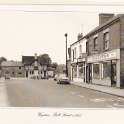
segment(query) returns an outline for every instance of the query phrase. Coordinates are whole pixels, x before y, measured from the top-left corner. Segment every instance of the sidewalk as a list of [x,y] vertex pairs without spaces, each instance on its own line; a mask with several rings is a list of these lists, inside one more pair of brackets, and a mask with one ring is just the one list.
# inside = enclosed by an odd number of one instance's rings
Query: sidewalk
[[114,87],[100,86],[101,85],[91,84],[83,83],[75,82],[71,82],[71,84],[77,85],[82,87],[94,90],[106,93],[113,95],[119,96],[120,97],[124,97],[124,89],[121,89]]

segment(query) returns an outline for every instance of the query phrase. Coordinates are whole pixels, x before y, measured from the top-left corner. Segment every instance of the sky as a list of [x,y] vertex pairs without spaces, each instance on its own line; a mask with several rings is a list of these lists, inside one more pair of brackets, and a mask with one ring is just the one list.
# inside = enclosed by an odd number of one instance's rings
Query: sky
[[[34,53],[40,54],[47,53],[49,54],[53,62],[57,62],[57,63],[61,64],[65,63],[65,39],[64,34],[68,32],[68,48],[73,42],[77,41],[77,37],[78,33],[83,33],[84,35],[90,31],[97,26],[98,26],[98,14],[101,13],[113,13],[117,14],[120,13],[124,13],[124,2],[121,2],[121,5],[115,6],[100,6],[96,5],[90,6],[77,5],[77,6],[73,5],[69,5],[69,4],[65,6],[61,5],[29,5],[31,4],[25,5],[0,5],[0,43],[1,41],[0,50],[0,56],[4,56],[5,57],[9,60],[21,61],[22,54],[23,55],[34,55]],[[11,0],[11,3],[19,3],[23,1],[16,0],[18,1]],[[114,4],[119,4],[119,2],[115,1],[111,3]],[[27,3],[31,3],[31,1],[29,0],[28,1]],[[104,0],[104,3],[107,4],[106,0]],[[76,2],[74,1],[70,1],[74,3]],[[3,1],[1,2],[0,0],[0,3],[3,3]],[[5,3],[10,3],[10,1],[8,2]],[[80,3],[79,1],[76,3]]]

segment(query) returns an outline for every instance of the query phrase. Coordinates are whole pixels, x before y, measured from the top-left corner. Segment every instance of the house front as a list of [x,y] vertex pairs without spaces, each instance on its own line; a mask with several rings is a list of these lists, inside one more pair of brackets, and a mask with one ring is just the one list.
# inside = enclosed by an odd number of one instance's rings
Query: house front
[[86,82],[86,40],[83,36],[82,37],[80,33],[78,36],[78,40],[72,44],[70,45],[71,57],[70,56],[71,64],[71,80],[78,83],[79,82],[84,83],[82,82]]
[[86,44],[87,62],[87,71],[86,69],[87,77],[87,82],[95,84],[103,85],[108,86],[119,87],[119,88],[124,86],[124,66],[123,68],[124,60],[124,16],[123,14],[121,15],[107,14],[99,14],[99,26],[97,27],[86,35],[85,37],[87,40]]

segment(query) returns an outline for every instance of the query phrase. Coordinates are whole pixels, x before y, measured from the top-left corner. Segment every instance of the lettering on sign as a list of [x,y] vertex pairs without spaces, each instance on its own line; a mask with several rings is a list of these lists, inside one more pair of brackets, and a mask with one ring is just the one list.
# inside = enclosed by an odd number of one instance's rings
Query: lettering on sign
[[119,59],[120,51],[118,50],[112,50],[114,51],[107,52],[100,54],[98,54],[88,57],[87,61],[90,62],[102,61],[114,59]]

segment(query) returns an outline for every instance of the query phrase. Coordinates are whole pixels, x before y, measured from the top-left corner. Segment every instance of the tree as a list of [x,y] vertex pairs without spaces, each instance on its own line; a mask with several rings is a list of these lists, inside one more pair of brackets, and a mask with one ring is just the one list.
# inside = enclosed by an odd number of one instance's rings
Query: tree
[[4,57],[0,57],[0,66],[3,61],[7,61],[8,60]]
[[3,61],[7,61],[8,60],[4,57],[0,57],[0,71],[1,69],[1,64]]
[[47,65],[47,66],[51,65],[51,61],[52,63],[51,59],[48,54],[43,54],[39,56],[38,60],[41,65]]

